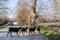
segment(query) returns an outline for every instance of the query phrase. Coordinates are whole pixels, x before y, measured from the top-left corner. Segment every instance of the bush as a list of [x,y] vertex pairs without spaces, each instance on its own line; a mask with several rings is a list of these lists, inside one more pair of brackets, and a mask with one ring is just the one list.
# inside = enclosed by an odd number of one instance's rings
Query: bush
[[8,23],[8,21],[5,21],[1,23],[0,26],[4,26],[3,25]]
[[[54,31],[58,31],[59,27],[59,25],[48,25],[48,27],[42,26],[41,27],[42,30],[40,31],[47,36],[49,40],[60,40],[60,34],[57,32]],[[56,28],[57,28],[57,29],[56,30]]]

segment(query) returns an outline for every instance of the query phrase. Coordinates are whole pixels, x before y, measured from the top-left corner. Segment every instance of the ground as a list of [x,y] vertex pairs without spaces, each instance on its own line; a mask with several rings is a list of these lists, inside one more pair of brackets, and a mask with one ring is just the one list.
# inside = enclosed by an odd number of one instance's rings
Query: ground
[[[15,35],[16,36],[11,37],[10,34],[7,38],[6,34],[7,36],[7,32],[9,27],[5,28],[0,30],[0,40],[48,40],[46,36],[42,34],[32,35],[25,36],[27,35],[23,36],[19,36],[19,37]],[[13,34],[14,34],[14,33],[13,32]]]
[[29,36],[24,36],[16,37],[18,36],[11,37],[9,36],[10,37],[2,36],[0,38],[0,40],[48,40],[45,36],[41,35],[31,35]]

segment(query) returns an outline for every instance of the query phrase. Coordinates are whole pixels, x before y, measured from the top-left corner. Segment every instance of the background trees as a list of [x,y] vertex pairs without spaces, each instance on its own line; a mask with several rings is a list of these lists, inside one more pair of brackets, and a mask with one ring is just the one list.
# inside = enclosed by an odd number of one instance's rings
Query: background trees
[[17,16],[16,19],[17,17],[16,22],[17,20],[19,24],[23,26],[26,25],[30,24],[29,23],[29,11],[27,6],[26,3],[23,3],[19,5],[18,8],[17,12]]
[[[35,21],[36,20],[35,15],[38,15],[40,17],[41,15],[42,18],[40,21],[41,23],[42,19],[43,21],[43,22],[47,21],[45,22],[56,22],[57,19],[55,19],[59,17],[55,15],[58,13],[59,10],[55,7],[59,4],[55,1],[57,0],[45,0],[47,1],[41,0],[30,0],[26,1],[28,0],[22,0],[24,1],[19,0],[19,4],[21,6],[20,4],[25,3],[26,3],[27,8],[26,6],[27,9],[28,6],[29,14],[29,20],[30,18],[29,22],[32,27],[32,23],[33,25]],[[23,7],[22,8],[20,7],[24,12]],[[44,19],[45,19],[44,21],[43,18]],[[56,3],[56,4],[55,5],[55,3]],[[18,10],[18,9],[17,8],[17,10]],[[56,11],[57,11],[57,12],[56,13]],[[26,13],[25,12],[25,14],[26,14]],[[24,5],[25,5],[25,4],[24,4]],[[26,10],[26,9],[25,9],[25,10]]]
[[[27,22],[29,23],[25,23],[25,24],[29,24],[29,25],[33,24],[35,20],[34,16],[36,15],[36,4],[37,0],[31,0],[31,5],[27,4],[25,0],[23,2],[17,10],[19,11],[16,11],[20,13],[17,13],[17,19],[20,20],[21,20],[21,25],[23,23],[27,21],[25,20],[29,20]],[[25,5],[24,3],[25,1]],[[23,7],[23,5],[24,5],[24,6]],[[28,8],[28,9],[27,10],[27,8]],[[29,10],[29,11],[28,12],[28,10]],[[28,18],[27,19],[27,17],[28,17]],[[23,21],[23,22],[22,23],[22,21]],[[24,25],[24,24],[23,24],[23,25]]]
[[0,0],[0,16],[2,16],[7,17],[8,11],[7,12],[8,8],[6,6],[6,4],[8,0]]
[[[60,8],[59,8],[60,6],[59,6],[59,0],[46,0],[45,2],[44,0],[18,0],[19,1],[17,6],[19,6],[20,5],[21,6],[23,2],[24,5],[26,4],[27,7],[26,8],[28,8],[29,11],[29,21],[30,21],[30,24],[34,24],[34,21],[36,20],[35,15],[42,16],[43,18],[46,18],[49,21],[49,19],[53,20],[53,21],[58,21],[59,20],[59,10],[60,10]],[[10,8],[6,7],[5,3],[7,3],[8,2],[8,0],[4,0],[0,2],[0,15],[4,15],[5,17],[9,17],[9,14],[12,19],[15,17],[15,13],[13,13],[13,10],[10,10]],[[14,15],[13,18],[12,18],[11,14]],[[22,8],[19,8],[19,9],[22,9]],[[24,4],[24,3],[26,3]],[[18,8],[17,9],[18,10]],[[9,10],[9,11],[8,11]],[[15,10],[16,11],[16,10]],[[17,13],[17,12],[16,12]]]

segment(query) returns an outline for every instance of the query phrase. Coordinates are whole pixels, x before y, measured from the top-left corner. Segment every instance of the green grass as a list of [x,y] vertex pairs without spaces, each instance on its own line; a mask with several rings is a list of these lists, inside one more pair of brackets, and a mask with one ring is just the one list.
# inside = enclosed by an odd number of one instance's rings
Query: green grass
[[59,35],[56,31],[54,34],[53,30],[50,29],[52,28],[42,27],[41,30],[41,32],[47,36],[49,40],[60,40],[60,33]]
[[1,25],[0,28],[0,29],[8,27],[7,26],[7,24],[3,24],[5,25]]

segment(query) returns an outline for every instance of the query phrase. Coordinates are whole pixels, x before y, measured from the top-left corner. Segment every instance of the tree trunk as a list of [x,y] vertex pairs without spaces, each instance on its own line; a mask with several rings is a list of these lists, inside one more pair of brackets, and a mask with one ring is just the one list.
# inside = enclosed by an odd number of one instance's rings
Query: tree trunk
[[36,13],[36,4],[37,0],[32,0],[32,9],[33,13]]
[[31,13],[29,14],[31,15],[30,18],[31,22],[30,20],[31,23],[31,26],[34,26],[36,18],[35,19],[36,11],[36,4],[37,0],[31,0],[32,5],[31,9]]

